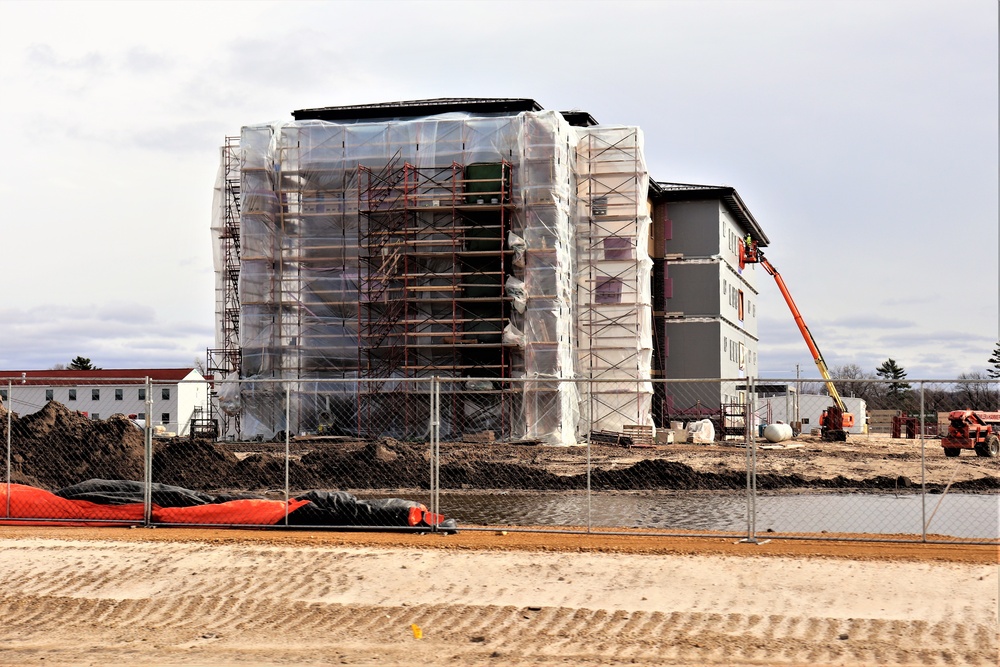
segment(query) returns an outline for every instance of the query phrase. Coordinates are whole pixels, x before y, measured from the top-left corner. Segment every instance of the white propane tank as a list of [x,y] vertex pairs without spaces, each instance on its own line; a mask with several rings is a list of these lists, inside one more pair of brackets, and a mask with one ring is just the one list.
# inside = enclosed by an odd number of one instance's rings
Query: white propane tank
[[777,423],[775,424],[770,424],[764,428],[763,435],[769,442],[776,443],[791,439],[792,437],[792,429],[790,425],[781,423]]

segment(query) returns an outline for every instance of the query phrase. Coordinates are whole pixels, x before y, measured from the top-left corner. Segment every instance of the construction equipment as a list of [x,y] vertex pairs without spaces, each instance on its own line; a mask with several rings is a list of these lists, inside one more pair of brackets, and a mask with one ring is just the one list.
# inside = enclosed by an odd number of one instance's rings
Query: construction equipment
[[948,435],[942,438],[942,445],[946,457],[956,457],[960,455],[962,449],[974,449],[978,456],[994,458],[1000,456],[1000,412],[992,412],[968,410],[958,410],[949,413]]
[[828,392],[834,403],[822,413],[820,420],[822,439],[829,441],[847,441],[847,429],[855,425],[854,415],[848,412],[842,398],[834,385],[827,366],[816,343],[780,274],[764,256],[756,241],[748,236],[739,246],[739,265],[741,270],[748,264],[760,264],[769,275],[773,276],[781,293],[785,300],[823,378]]

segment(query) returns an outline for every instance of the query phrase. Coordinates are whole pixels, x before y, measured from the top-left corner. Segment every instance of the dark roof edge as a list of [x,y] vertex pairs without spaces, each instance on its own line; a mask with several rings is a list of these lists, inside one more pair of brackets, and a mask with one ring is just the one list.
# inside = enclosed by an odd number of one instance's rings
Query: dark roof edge
[[292,114],[295,120],[353,120],[425,116],[460,111],[484,113],[517,113],[525,111],[540,111],[543,107],[531,98],[434,98],[429,99],[370,104],[328,107],[294,110]]
[[669,182],[656,182],[656,189],[655,193],[650,181],[650,194],[655,199],[665,201],[681,201],[719,199],[725,205],[727,209],[763,248],[770,244],[769,239],[734,187],[726,186],[675,183]]
[[577,127],[590,127],[599,125],[598,121],[588,112],[575,110],[569,111],[559,111],[560,115],[566,120],[569,125]]

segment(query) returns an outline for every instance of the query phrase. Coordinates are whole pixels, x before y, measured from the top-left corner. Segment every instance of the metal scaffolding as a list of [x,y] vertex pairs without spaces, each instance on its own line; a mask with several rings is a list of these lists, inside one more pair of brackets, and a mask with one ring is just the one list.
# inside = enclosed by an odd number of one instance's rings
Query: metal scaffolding
[[451,165],[420,168],[412,164],[392,161],[377,171],[362,165],[359,169],[359,247],[358,314],[360,377],[378,380],[358,385],[358,432],[364,432],[367,424],[384,424],[390,415],[407,425],[423,427],[419,417],[426,414],[426,387],[419,383],[392,383],[389,378],[470,378],[465,387],[444,395],[442,407],[450,411],[449,427],[456,433],[490,430],[509,438],[511,402],[512,358],[501,337],[510,317],[510,299],[505,292],[510,251],[504,247],[512,209],[510,161],[464,165],[454,161]]

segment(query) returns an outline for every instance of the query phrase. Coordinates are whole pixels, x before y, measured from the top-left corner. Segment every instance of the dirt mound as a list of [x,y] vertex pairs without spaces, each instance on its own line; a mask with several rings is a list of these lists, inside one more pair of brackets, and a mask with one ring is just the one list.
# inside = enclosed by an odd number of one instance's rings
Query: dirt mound
[[200,490],[218,488],[221,482],[230,478],[239,461],[233,453],[209,440],[196,439],[192,440],[179,439],[157,444],[154,450],[153,463],[153,481],[165,484]]
[[[89,478],[101,478],[139,480],[143,479],[144,445],[143,433],[134,423],[122,415],[115,415],[105,420],[92,420],[52,400],[37,412],[23,417],[11,416],[11,446],[12,480],[31,480],[42,487],[57,488],[70,485]],[[6,438],[6,421],[0,427],[0,436]]]
[[[594,446],[589,454],[578,448],[551,448],[509,443],[481,445],[442,443],[440,479],[442,489],[578,490],[588,488],[587,464],[594,460],[588,486],[595,490],[738,490],[746,488],[745,451],[718,451],[712,466],[696,465],[703,454],[699,451],[668,449],[639,453],[625,449]],[[12,481],[47,488],[59,488],[93,478],[139,480],[143,479],[143,433],[121,415],[95,422],[52,401],[38,412],[12,421]],[[383,439],[372,441],[294,441],[286,475],[292,491],[311,489],[427,489],[430,481],[430,449],[427,443]],[[257,492],[285,488],[284,443],[241,443],[177,439],[155,443],[153,481],[201,491],[235,490]],[[918,487],[911,470],[896,472],[897,463],[875,470],[867,464],[883,457],[852,451],[837,452],[837,469],[809,469],[813,453],[799,449],[783,454],[770,453],[769,465],[787,464],[781,473],[762,467],[756,482],[759,490],[813,489],[891,491]],[[1000,491],[1000,476],[969,477],[955,481],[951,489],[972,492]],[[927,482],[928,491],[941,491],[946,484]],[[0,420],[0,438],[5,437],[6,420]],[[980,463],[971,457],[962,462],[970,467]],[[919,453],[905,455],[919,464]],[[863,461],[852,469],[850,461],[857,458]]]
[[314,484],[300,485],[339,489],[396,488],[429,488],[429,459],[427,445],[420,443],[404,443],[387,437],[378,441],[314,451],[304,454],[301,459],[301,466],[312,473]]

